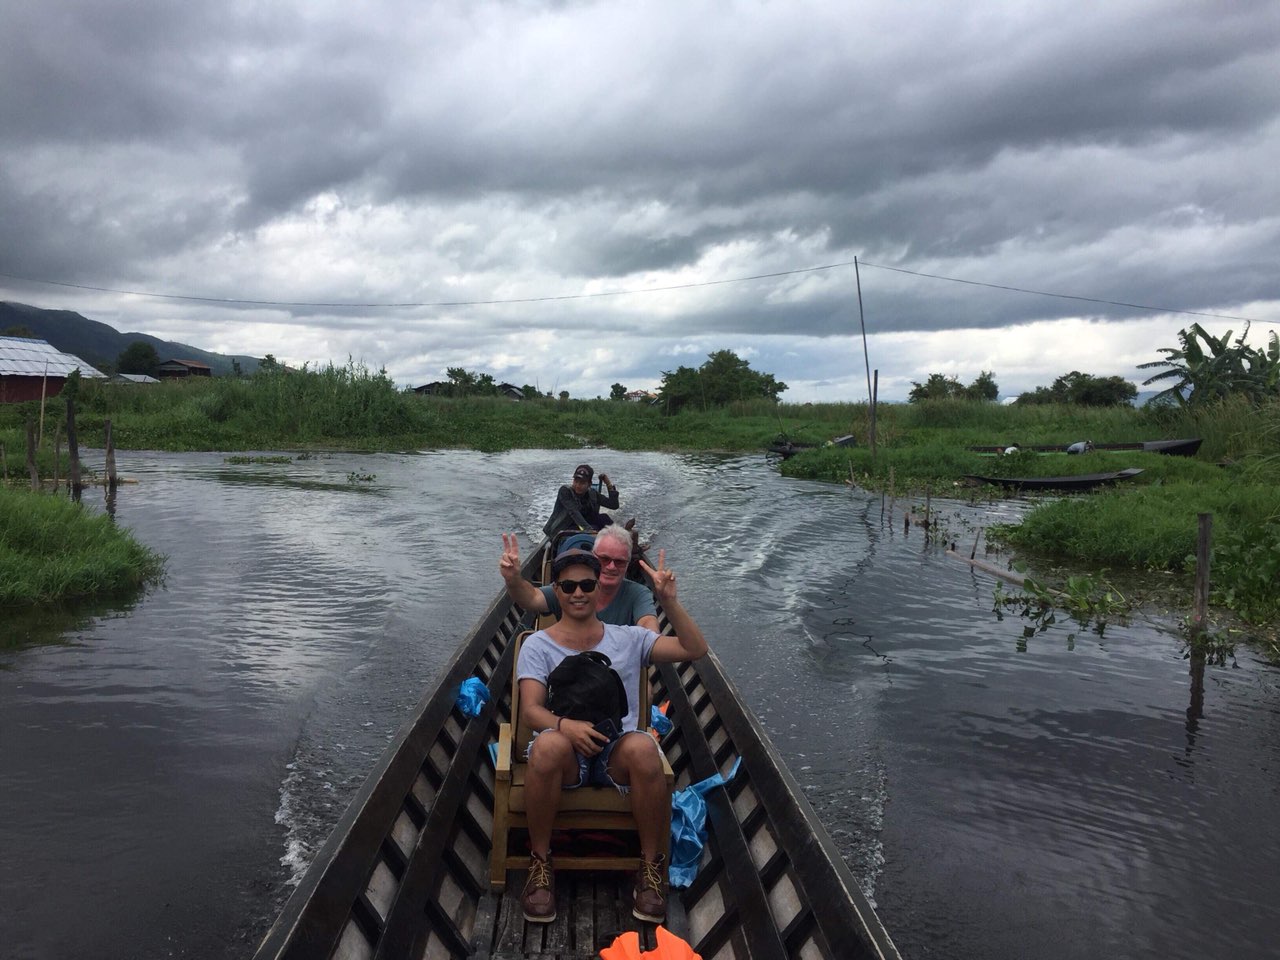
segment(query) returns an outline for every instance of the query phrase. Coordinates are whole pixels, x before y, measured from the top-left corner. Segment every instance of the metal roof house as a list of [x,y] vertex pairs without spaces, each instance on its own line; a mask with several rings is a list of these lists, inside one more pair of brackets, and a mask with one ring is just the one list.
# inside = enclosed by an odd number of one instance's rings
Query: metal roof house
[[145,374],[117,373],[112,382],[135,384],[153,384],[161,382],[157,379]]
[[159,379],[175,379],[196,376],[212,377],[212,368],[202,362],[173,358],[160,363],[157,369]]
[[55,396],[60,393],[69,374],[78,369],[83,378],[105,378],[103,374],[77,357],[58,350],[45,340],[0,336],[0,403],[20,402]]

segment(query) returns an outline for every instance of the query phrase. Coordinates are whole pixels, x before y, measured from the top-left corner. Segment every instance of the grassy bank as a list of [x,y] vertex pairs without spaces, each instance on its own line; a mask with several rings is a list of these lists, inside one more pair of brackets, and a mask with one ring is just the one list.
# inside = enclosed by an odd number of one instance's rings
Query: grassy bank
[[[117,448],[166,450],[339,449],[363,451],[466,448],[490,452],[516,448],[568,449],[605,444],[617,449],[758,451],[780,431],[828,437],[833,423],[847,421],[854,408],[844,404],[818,408],[757,402],[709,412],[690,410],[669,417],[658,407],[608,400],[541,400],[518,403],[499,397],[422,397],[400,390],[383,375],[352,365],[301,372],[274,371],[247,378],[202,378],[143,387],[90,381],[82,384],[76,423],[81,444],[100,447],[104,441],[104,422],[110,418]],[[0,443],[5,445],[10,479],[25,476],[25,422],[39,419],[38,402],[0,406]],[[46,407],[41,474],[52,472],[52,440],[65,414],[65,402],[55,397]]]
[[[1213,513],[1212,601],[1251,623],[1273,626],[1280,622],[1280,408],[1278,403],[1259,408],[1234,401],[1189,411],[1042,407],[1021,408],[948,401],[887,408],[881,446],[874,459],[868,449],[822,448],[799,455],[781,467],[787,475],[855,484],[896,494],[998,496],[997,490],[960,485],[963,476],[1067,476],[1139,467],[1144,473],[1123,485],[1077,497],[1053,496],[1031,511],[1019,525],[991,530],[993,537],[1036,556],[1117,570],[1169,571],[1189,578],[1193,569],[1199,512]],[[1062,443],[1075,439],[1114,442],[1197,436],[1205,439],[1198,458],[1183,458],[1131,452],[1094,452],[1083,456],[1020,454],[1007,457],[984,456],[964,449],[968,445],[998,442],[1027,444]]]
[[[78,420],[81,444],[102,446],[104,421],[111,419],[118,448],[173,450],[343,449],[361,451],[457,448],[497,451],[515,448],[569,449],[601,445],[623,450],[759,451],[780,433],[798,442],[823,443],[836,435],[853,433],[862,447],[813,449],[782,464],[783,474],[912,494],[996,495],[958,485],[963,475],[1032,476],[1079,474],[1140,467],[1144,474],[1124,487],[1080,499],[1062,498],[1046,502],[1003,537],[1021,549],[1084,564],[1184,572],[1194,547],[1195,514],[1211,510],[1216,516],[1215,600],[1257,623],[1280,620],[1271,585],[1280,577],[1280,496],[1280,403],[1258,409],[1241,400],[1189,410],[1006,405],[954,400],[880,406],[876,457],[865,445],[870,423],[867,404],[779,404],[754,400],[715,410],[687,409],[669,416],[659,407],[604,400],[536,400],[516,403],[499,397],[421,397],[398,389],[386,376],[352,364],[305,371],[265,371],[248,378],[200,379],[143,387],[94,382],[82,384]],[[1199,456],[1193,459],[1130,452],[989,457],[965,449],[974,444],[1062,445],[1085,438],[1098,443],[1203,437]],[[0,406],[0,433],[11,483],[26,477],[24,423],[39,416],[36,403]],[[56,399],[45,412],[45,443],[37,457],[43,477],[53,473],[52,439],[66,408]]]
[[106,516],[92,514],[67,498],[0,486],[0,618],[24,607],[127,595],[162,576],[163,558],[136,541],[128,532],[120,529]]

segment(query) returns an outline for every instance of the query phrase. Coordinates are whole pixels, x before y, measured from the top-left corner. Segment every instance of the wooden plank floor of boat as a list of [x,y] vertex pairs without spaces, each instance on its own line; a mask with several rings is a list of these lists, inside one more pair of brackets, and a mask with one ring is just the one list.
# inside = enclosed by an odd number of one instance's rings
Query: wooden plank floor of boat
[[[594,958],[620,934],[629,930],[639,931],[641,950],[656,948],[655,925],[636,920],[631,914],[630,873],[559,871],[556,875],[557,919],[547,924],[525,922],[519,900],[525,878],[523,870],[509,873],[507,889],[501,897],[491,895],[482,901],[472,940],[476,960],[583,960]],[[690,936],[679,895],[670,895],[666,928],[686,939]]]

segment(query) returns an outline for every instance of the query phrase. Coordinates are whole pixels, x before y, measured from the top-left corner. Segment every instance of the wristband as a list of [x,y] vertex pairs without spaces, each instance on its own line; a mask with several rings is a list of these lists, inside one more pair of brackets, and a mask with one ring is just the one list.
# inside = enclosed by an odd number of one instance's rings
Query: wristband
[[557,717],[556,731],[559,732],[561,728],[561,724],[564,718],[562,717]]

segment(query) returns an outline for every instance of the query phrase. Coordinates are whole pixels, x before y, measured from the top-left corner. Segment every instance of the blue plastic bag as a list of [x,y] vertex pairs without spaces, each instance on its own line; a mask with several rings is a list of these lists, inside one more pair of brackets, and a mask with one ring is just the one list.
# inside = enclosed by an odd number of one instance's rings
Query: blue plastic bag
[[736,775],[741,761],[740,756],[727,775],[716,774],[675,793],[672,798],[671,853],[669,872],[670,887],[680,888],[689,887],[696,875],[702,851],[706,841],[706,811],[705,794],[715,787],[728,783]]
[[673,721],[660,711],[656,705],[651,705],[651,710],[650,725],[660,736],[664,736],[672,730],[674,726]]
[[488,688],[479,678],[471,677],[462,683],[456,702],[458,707],[465,716],[472,718],[479,716],[490,697]]

